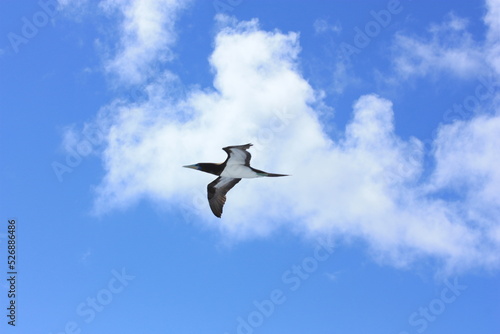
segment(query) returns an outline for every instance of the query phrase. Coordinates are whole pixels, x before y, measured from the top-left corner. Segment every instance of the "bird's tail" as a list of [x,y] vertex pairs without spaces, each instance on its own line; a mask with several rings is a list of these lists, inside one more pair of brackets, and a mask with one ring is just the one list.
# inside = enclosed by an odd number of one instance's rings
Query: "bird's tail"
[[250,167],[258,176],[265,177],[277,177],[288,176],[290,175],[282,174],[268,173],[261,170],[260,170]]
[[268,177],[277,177],[288,176],[290,175],[283,174],[279,174],[263,172],[259,172],[257,173],[259,176]]

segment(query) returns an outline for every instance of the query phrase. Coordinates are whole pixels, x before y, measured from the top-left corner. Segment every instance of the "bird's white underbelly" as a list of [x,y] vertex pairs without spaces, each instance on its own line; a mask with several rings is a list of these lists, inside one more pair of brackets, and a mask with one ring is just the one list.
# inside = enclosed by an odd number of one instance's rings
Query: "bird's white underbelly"
[[219,175],[223,177],[238,178],[255,178],[260,176],[248,167],[243,165],[230,165],[228,164],[221,174]]

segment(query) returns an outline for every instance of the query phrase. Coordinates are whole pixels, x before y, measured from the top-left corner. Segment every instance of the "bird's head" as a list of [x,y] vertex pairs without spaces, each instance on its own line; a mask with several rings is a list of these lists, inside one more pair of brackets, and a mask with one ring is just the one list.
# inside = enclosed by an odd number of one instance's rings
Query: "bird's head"
[[220,175],[224,167],[222,164],[206,163],[198,163],[196,164],[183,166],[183,167],[193,169],[204,172],[216,175]]
[[190,165],[186,165],[182,167],[189,168],[197,170],[201,170],[201,166],[198,164],[194,164]]

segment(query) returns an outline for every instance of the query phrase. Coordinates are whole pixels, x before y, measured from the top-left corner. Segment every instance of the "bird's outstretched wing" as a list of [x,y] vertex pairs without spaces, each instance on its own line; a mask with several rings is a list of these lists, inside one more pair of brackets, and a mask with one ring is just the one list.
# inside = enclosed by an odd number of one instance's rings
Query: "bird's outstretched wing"
[[207,186],[207,192],[209,204],[211,209],[215,216],[220,218],[222,214],[223,208],[226,201],[226,195],[229,190],[241,180],[240,178],[219,177],[216,179]]
[[252,145],[253,144],[245,144],[247,145],[232,146],[224,147],[223,149],[228,155],[228,157],[225,162],[227,164],[235,164],[249,166],[251,155],[250,153],[245,150],[249,149]]

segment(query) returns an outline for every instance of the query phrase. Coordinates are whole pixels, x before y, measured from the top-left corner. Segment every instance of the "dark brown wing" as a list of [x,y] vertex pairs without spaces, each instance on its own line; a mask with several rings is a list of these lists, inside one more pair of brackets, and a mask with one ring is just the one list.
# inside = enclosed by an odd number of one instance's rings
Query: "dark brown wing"
[[251,155],[250,153],[245,150],[249,149],[252,145],[253,144],[245,144],[247,145],[232,146],[224,147],[223,149],[228,155],[228,157],[225,162],[227,164],[239,164],[247,166],[249,166]]
[[226,195],[228,191],[242,179],[238,178],[219,177],[216,179],[207,186],[207,192],[209,204],[211,209],[215,216],[220,218],[222,214],[223,208],[226,201]]

